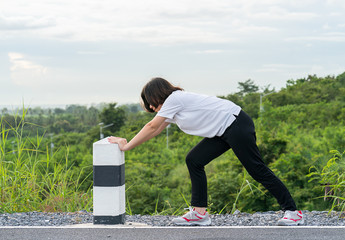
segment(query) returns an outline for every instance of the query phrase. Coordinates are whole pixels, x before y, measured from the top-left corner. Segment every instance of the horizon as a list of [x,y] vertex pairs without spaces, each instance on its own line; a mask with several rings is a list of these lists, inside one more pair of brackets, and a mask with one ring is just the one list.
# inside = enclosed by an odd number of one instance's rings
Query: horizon
[[[25,102],[20,103],[22,104],[0,104],[0,110],[6,108],[13,111],[15,110],[22,109],[23,107],[23,103],[26,109],[31,108],[35,108],[39,107],[43,109],[53,109],[58,108],[65,109],[69,106],[76,105],[81,106],[85,106],[88,108],[92,107],[96,107],[96,108],[104,104],[115,103],[119,106],[136,104],[140,105],[140,100],[136,101],[138,102],[119,102],[115,101],[92,103],[69,103],[63,104],[59,103],[55,104],[25,104]],[[285,85],[279,89],[277,89],[271,86],[269,86],[274,92],[279,92],[283,89],[285,89],[287,85],[289,80],[291,80],[295,81],[299,79],[305,79],[308,77],[301,77],[299,78],[286,80]],[[320,76],[315,74],[309,74],[312,76],[316,75],[315,76],[319,78],[332,77],[336,77],[341,74],[345,73],[345,71],[338,74],[328,74],[324,76]],[[224,96],[237,93],[239,91],[233,91],[233,92],[222,94],[224,95],[213,95],[218,97],[220,96]],[[256,93],[260,93],[264,87],[269,87],[267,86],[261,86],[257,85],[255,81],[253,83],[259,87],[260,90]],[[209,94],[205,93],[207,94],[205,95],[211,95]],[[192,92],[194,91],[190,91],[188,92]]]

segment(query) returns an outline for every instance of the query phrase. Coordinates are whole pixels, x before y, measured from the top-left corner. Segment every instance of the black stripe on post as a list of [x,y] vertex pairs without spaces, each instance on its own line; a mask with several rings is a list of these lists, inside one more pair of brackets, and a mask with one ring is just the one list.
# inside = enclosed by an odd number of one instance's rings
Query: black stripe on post
[[114,216],[94,216],[93,223],[96,224],[104,224],[108,225],[113,224],[124,224],[125,222],[125,214],[120,214],[122,215]]
[[93,186],[114,187],[121,186],[125,184],[125,164],[118,166],[93,166]]

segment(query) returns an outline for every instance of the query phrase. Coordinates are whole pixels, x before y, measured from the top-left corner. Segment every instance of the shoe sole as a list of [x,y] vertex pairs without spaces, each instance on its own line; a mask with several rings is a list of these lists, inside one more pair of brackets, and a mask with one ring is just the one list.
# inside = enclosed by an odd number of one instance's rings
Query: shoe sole
[[297,226],[304,225],[304,220],[303,222],[293,223],[278,222],[278,226]]
[[211,220],[204,222],[189,222],[177,223],[173,223],[173,224],[181,226],[207,226],[211,225]]

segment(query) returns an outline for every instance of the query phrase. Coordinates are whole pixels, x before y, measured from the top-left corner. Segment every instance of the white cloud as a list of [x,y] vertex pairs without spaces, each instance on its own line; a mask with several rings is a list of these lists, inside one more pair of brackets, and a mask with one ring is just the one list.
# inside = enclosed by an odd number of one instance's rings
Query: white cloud
[[[312,20],[322,13],[322,5],[318,12],[313,12],[313,8],[309,11],[295,9],[299,4],[294,1],[280,1],[266,0],[262,1],[250,0],[245,1],[237,0],[216,0],[212,1],[204,0],[173,0],[169,1],[151,0],[119,0],[115,1],[109,0],[100,1],[96,0],[83,1],[79,0],[59,0],[55,1],[33,0],[29,2],[25,0],[18,0],[7,3],[2,9],[3,15],[0,19],[0,30],[24,30],[23,34],[30,34],[44,38],[56,38],[61,40],[78,41],[90,41],[113,40],[143,42],[152,44],[197,43],[211,43],[230,42],[241,37],[241,35],[259,37],[261,33],[274,33],[278,32],[277,21],[295,22]],[[305,0],[302,5],[307,9],[315,5],[315,1]]]
[[51,27],[56,25],[53,19],[48,17],[40,17],[26,16],[6,17],[4,15],[0,15],[0,30],[11,30],[9,31],[16,30],[25,30],[38,29]]
[[140,27],[126,28],[122,29],[117,32],[114,32],[114,38],[119,38],[122,40],[127,40],[143,42],[150,43],[155,45],[168,44],[197,43],[221,43],[230,42],[236,39],[228,37],[216,32],[204,30],[200,28],[189,27],[181,26],[169,26],[161,25],[159,26],[150,26]]
[[288,64],[264,64],[265,65],[261,65],[263,66],[256,71],[259,72],[280,72],[290,70],[303,69],[307,67],[306,65]]
[[207,50],[199,50],[194,52],[194,53],[199,54],[214,54],[223,53],[224,51],[225,50],[215,49],[211,49]]
[[292,11],[286,8],[285,8],[278,6],[272,6],[262,11],[253,11],[253,13],[250,18],[261,20],[273,20],[278,21],[276,20],[300,21],[304,21],[311,20],[319,16],[317,13],[311,12],[304,12]]
[[328,0],[326,1],[327,5],[334,6],[338,8],[344,8],[345,10],[345,1],[341,0]]
[[10,70],[11,74],[11,78],[14,84],[18,86],[31,87],[35,87],[42,83],[45,79],[45,77],[47,73],[47,68],[43,66],[33,62],[27,59],[27,57],[22,54],[18,53],[15,53],[11,52],[12,53],[8,53],[9,60],[11,64]]
[[104,53],[105,52],[97,51],[77,51],[77,54],[84,55],[103,55]]
[[[21,90],[25,94],[31,94],[42,102],[51,102],[100,101],[114,97],[118,101],[138,101],[139,82],[157,75],[167,76],[171,79],[179,79],[182,85],[206,93],[224,91],[224,95],[234,89],[235,83],[249,78],[260,81],[265,85],[279,80],[285,83],[286,79],[322,72],[335,73],[341,72],[344,53],[342,46],[345,41],[343,13],[345,5],[343,0],[230,0],[107,0],[29,0],[14,0],[2,5],[0,11],[0,39],[4,54],[0,55],[0,81],[12,79],[13,85],[8,80],[6,90],[11,86],[14,92]],[[209,79],[218,79],[217,84],[206,84]],[[197,85],[189,79],[197,79],[205,84]],[[9,101],[2,92],[1,101]]]
[[298,42],[313,41],[332,42],[345,42],[345,33],[341,32],[331,32],[320,35],[308,36],[290,37],[285,39],[286,41],[291,42]]

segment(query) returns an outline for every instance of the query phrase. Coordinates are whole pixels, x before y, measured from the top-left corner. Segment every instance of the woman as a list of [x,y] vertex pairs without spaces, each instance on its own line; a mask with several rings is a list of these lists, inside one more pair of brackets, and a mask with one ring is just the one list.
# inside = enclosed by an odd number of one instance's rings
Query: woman
[[186,162],[190,175],[192,186],[192,195],[190,211],[181,217],[172,220],[177,225],[211,225],[211,220],[206,210],[207,206],[207,181],[204,169],[205,165],[231,148],[251,176],[265,187],[277,200],[281,207],[285,212],[284,217],[278,221],[278,225],[299,225],[304,223],[302,212],[297,210],[295,203],[288,190],[285,186],[263,162],[257,146],[254,123],[248,115],[238,106],[230,101],[214,97],[191,93],[173,85],[163,78],[154,78],[145,85],[141,94],[143,108],[149,112],[157,112],[156,116],[142,128],[142,129],[128,144],[126,139],[118,137],[109,137],[108,142],[117,143],[122,151],[128,151],[161,133],[170,123],[176,123],[184,133],[205,137],[187,155]]

